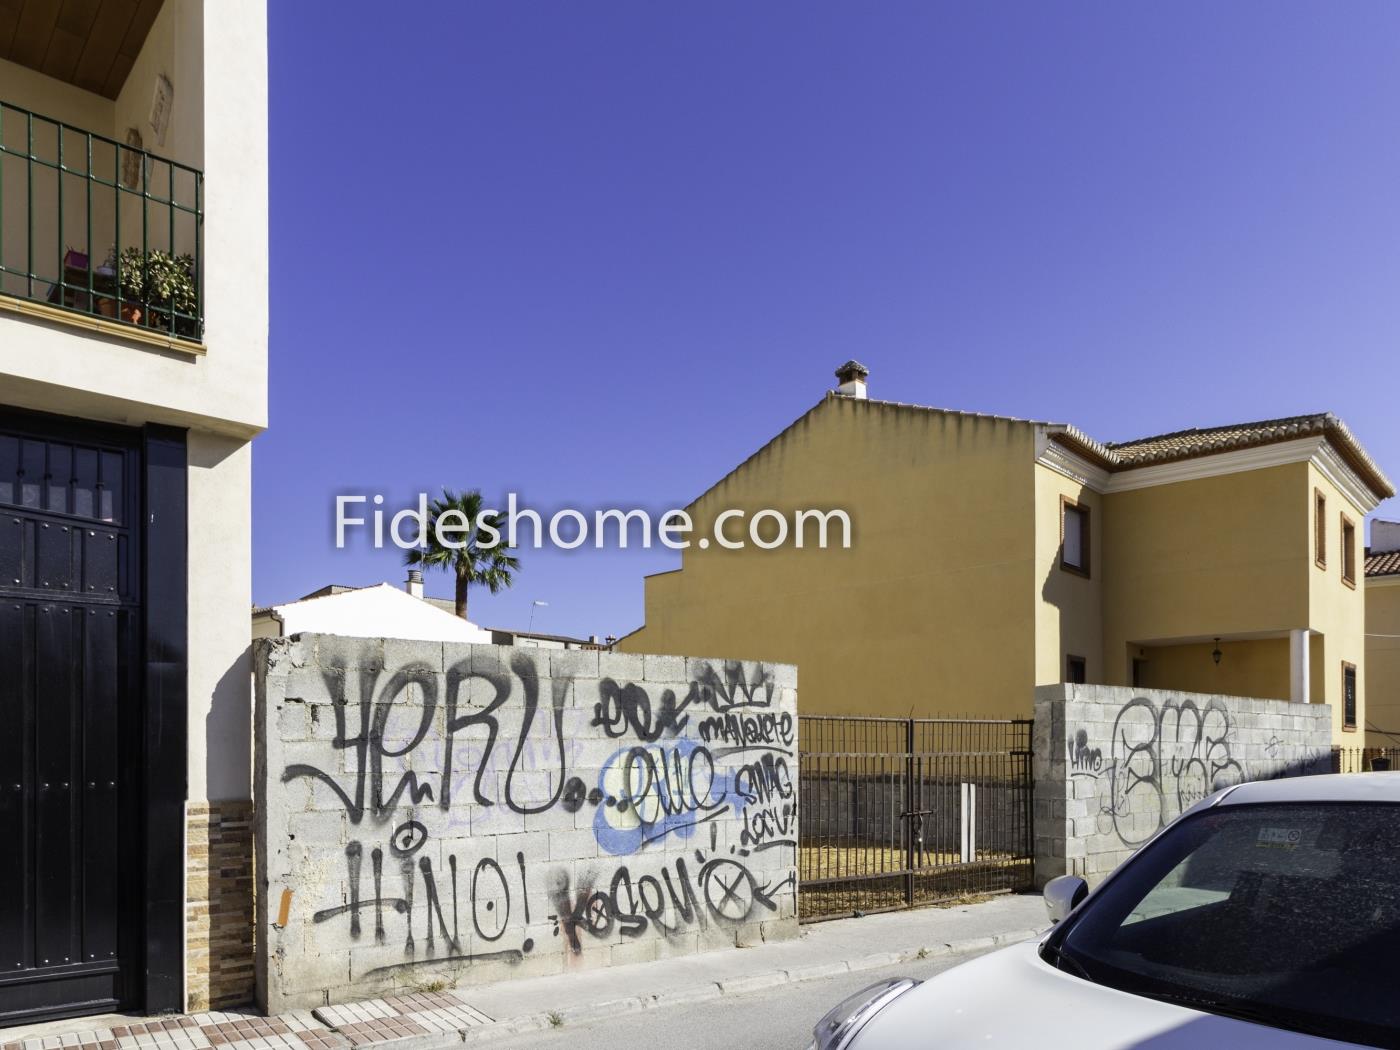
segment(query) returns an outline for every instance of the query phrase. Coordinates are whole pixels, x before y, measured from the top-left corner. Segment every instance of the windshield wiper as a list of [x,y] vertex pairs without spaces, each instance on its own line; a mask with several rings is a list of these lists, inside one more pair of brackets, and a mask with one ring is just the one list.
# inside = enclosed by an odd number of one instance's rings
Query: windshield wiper
[[1045,949],[1052,957],[1057,968],[1069,971],[1081,978],[1092,983],[1097,983],[1077,960],[1062,948],[1047,943]]
[[1203,995],[1169,991],[1149,990],[1136,990],[1137,994],[1201,1011],[1259,1024],[1267,1027],[1287,1029],[1307,1034],[1338,1038],[1336,1021],[1327,1022],[1305,1018],[1282,1007],[1236,999],[1224,999]]

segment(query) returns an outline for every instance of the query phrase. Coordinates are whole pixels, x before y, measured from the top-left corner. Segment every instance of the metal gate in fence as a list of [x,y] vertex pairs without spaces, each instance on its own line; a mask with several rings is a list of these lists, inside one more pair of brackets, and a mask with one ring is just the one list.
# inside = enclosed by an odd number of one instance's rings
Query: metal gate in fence
[[1391,771],[1400,771],[1400,748],[1346,748],[1333,746],[1331,754],[1331,771],[1335,773],[1347,773]]
[[1031,720],[908,719],[802,715],[799,736],[799,811],[802,817],[799,868],[799,913],[804,922],[932,904],[961,897],[1031,888],[1033,878]]

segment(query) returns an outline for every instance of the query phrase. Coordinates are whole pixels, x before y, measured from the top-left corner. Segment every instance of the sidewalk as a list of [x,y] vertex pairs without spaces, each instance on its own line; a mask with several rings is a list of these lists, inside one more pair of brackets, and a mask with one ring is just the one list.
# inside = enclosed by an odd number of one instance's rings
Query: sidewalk
[[717,999],[789,983],[886,966],[914,958],[976,951],[1033,937],[1049,924],[1039,896],[1014,896],[945,909],[933,908],[833,921],[804,927],[801,938],[744,949],[723,950],[653,962],[444,991],[415,993],[269,1017],[238,1011],[155,1018],[108,1017],[0,1030],[0,1050],[206,1050],[347,1050],[360,1047],[389,1050],[426,1050],[669,1005]]

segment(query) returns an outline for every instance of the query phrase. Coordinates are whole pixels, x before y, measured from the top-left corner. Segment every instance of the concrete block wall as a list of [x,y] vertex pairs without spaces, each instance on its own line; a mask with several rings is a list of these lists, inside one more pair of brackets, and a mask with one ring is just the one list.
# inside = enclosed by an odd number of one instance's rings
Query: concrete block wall
[[1105,686],[1060,684],[1036,689],[1034,739],[1036,878],[1038,886],[1060,874],[1077,874],[1096,884],[1166,824],[1216,789],[1245,781],[1330,772],[1331,714],[1328,705]]
[[450,983],[463,984],[648,960],[715,947],[739,946],[796,935],[797,731],[795,667],[709,659],[305,635],[260,642],[256,653],[257,975],[259,1004],[274,1012]]

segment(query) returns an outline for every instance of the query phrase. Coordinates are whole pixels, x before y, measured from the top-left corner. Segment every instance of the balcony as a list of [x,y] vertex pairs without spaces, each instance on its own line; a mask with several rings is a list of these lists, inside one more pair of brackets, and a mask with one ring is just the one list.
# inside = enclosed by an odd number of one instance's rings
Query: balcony
[[198,169],[0,100],[0,307],[57,321],[71,320],[91,329],[197,350],[203,339],[202,267],[203,173]]

